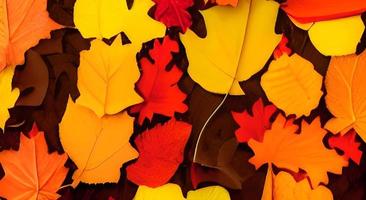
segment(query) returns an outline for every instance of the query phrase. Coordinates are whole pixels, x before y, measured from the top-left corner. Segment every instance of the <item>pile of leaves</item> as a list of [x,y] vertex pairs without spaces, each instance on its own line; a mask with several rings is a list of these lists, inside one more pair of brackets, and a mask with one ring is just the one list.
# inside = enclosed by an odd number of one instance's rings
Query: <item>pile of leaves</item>
[[0,6],[0,199],[95,199],[99,200],[158,199],[174,200],[285,199],[366,199],[366,193],[366,100],[366,2],[355,0],[276,0],[25,0],[3,0]]

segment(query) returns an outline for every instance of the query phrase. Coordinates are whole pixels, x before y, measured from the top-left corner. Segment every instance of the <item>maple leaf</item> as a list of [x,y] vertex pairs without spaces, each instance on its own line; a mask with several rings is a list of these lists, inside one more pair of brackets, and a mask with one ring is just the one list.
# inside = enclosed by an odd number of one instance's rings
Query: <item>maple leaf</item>
[[35,123],[30,133],[31,138],[28,138],[21,133],[19,151],[9,150],[0,152],[0,162],[5,172],[5,176],[0,181],[0,196],[10,199],[27,200],[32,199],[36,200],[47,199],[56,199],[60,196],[56,193],[60,186],[63,182],[69,170],[63,166],[68,158],[66,154],[59,155],[56,152],[49,154],[46,142],[44,138],[44,133],[39,131]]
[[341,174],[343,166],[347,166],[348,162],[338,155],[335,150],[330,150],[325,147],[322,141],[327,131],[321,128],[319,117],[315,119],[309,124],[302,120],[301,132],[300,134],[296,134],[298,127],[291,122],[293,121],[287,121],[280,113],[273,123],[271,129],[266,131],[262,143],[252,139],[247,143],[251,147],[255,154],[249,161],[250,163],[254,164],[257,169],[265,163],[273,164],[280,168],[283,168],[298,172],[300,168],[307,172],[313,186],[317,186],[321,182],[327,184],[328,180],[327,172]]
[[142,75],[136,86],[144,99],[143,103],[136,105],[131,108],[131,112],[134,113],[140,112],[138,121],[141,125],[145,118],[152,119],[153,113],[156,113],[171,117],[177,112],[184,113],[188,108],[183,102],[187,95],[180,90],[177,84],[181,77],[183,72],[175,65],[168,71],[165,69],[172,58],[171,52],[178,52],[179,47],[176,41],[170,39],[169,36],[164,37],[162,44],[158,39],[155,39],[154,44],[154,48],[149,51],[149,53],[154,60],[153,64],[146,58],[142,58],[140,61],[142,69]]
[[139,152],[139,157],[137,162],[127,167],[127,178],[131,181],[138,185],[145,185],[151,187],[157,187],[167,183],[174,174],[180,164],[183,160],[184,149],[191,132],[191,126],[190,124],[173,119],[162,125],[158,124],[152,129],[144,132],[135,139],[135,143]]
[[154,18],[159,21],[163,23],[169,28],[173,27],[174,26],[180,27],[183,33],[186,32],[187,28],[191,26],[192,22],[190,13],[186,10],[190,7],[193,6],[193,0],[153,0],[156,4],[157,6],[154,14]]
[[275,113],[276,109],[275,105],[270,105],[264,106],[261,97],[253,104],[252,111],[253,115],[250,115],[247,111],[241,112],[243,113],[232,112],[232,115],[237,124],[241,127],[235,131],[236,138],[240,142],[247,142],[251,139],[254,139],[260,142],[263,140],[264,131],[270,128],[270,117]]
[[329,146],[332,148],[336,148],[342,150],[346,159],[351,159],[356,163],[359,165],[360,163],[363,152],[359,149],[359,147],[361,143],[356,141],[356,132],[352,129],[346,134],[342,136],[341,134],[333,136],[328,139]]
[[126,162],[135,158],[139,155],[134,148],[130,145],[129,140],[133,130],[133,118],[128,115],[126,111],[113,115],[106,115],[100,118],[90,109],[75,103],[69,98],[66,110],[60,125],[60,139],[64,149],[78,168],[74,173],[72,186],[76,187],[80,181],[87,183],[93,183],[118,182],[120,175],[120,167]]
[[13,66],[24,63],[24,54],[28,49],[37,44],[40,39],[50,37],[50,31],[60,28],[62,27],[49,18],[47,10],[46,11],[47,4],[47,0],[4,0],[0,2],[0,72],[7,66]]

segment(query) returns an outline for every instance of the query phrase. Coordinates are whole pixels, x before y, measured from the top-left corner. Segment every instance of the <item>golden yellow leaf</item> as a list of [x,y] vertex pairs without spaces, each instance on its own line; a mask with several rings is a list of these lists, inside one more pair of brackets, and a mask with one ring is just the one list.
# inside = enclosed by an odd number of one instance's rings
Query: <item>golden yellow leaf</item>
[[[138,189],[134,198],[134,200],[185,200],[181,190],[180,186],[176,184],[169,183],[159,187],[153,188],[141,185]],[[230,196],[228,191],[224,188],[220,186],[211,186],[205,187],[200,189],[188,192],[187,196],[187,200],[230,200]]]
[[309,37],[312,43],[321,54],[328,56],[339,56],[351,54],[355,53],[359,42],[365,29],[365,26],[360,15],[331,20],[323,21],[312,23],[302,24],[298,22],[294,19],[290,18],[293,23],[298,27],[304,30],[308,30]]
[[308,180],[304,179],[298,182],[296,182],[292,175],[286,172],[281,171],[275,176],[274,180],[273,199],[276,200],[329,200],[333,200],[333,196],[331,191],[327,187],[320,185],[312,189],[310,184]]
[[202,11],[205,21],[207,29],[207,38],[199,38],[190,30],[180,37],[186,49],[189,62],[188,72],[192,79],[199,84],[206,90],[215,93],[224,94],[229,93],[233,95],[244,95],[238,81],[243,81],[248,79],[262,68],[270,57],[274,49],[281,39],[281,35],[276,35],[274,30],[279,4],[273,1],[261,0],[254,0],[250,1],[239,1],[236,8],[221,6],[215,7]]
[[249,160],[257,169],[265,163],[273,164],[280,168],[285,168],[293,171],[298,172],[300,168],[306,171],[310,179],[313,186],[317,186],[321,182],[327,184],[328,180],[327,172],[339,174],[342,172],[342,167],[347,165],[348,163],[343,157],[337,154],[335,150],[330,150],[325,147],[322,141],[327,132],[321,128],[319,117],[309,124],[302,120],[301,133],[299,134],[296,133],[298,127],[291,122],[293,121],[287,121],[280,113],[273,123],[271,129],[266,131],[262,142],[251,139],[248,143],[256,155]]
[[361,54],[359,55],[351,55],[339,57],[332,57],[326,76],[325,83],[327,94],[325,98],[327,108],[334,116],[334,118],[330,119],[324,127],[336,135],[339,131],[343,135],[347,133],[352,127],[365,142],[366,140],[366,51]]
[[101,118],[97,117],[93,111],[85,107],[75,104],[70,98],[65,113],[60,125],[60,139],[65,151],[78,167],[73,176],[73,184],[74,188],[80,181],[87,183],[95,183],[118,182],[120,175],[120,168],[124,163],[137,157],[139,153],[129,144],[129,139],[133,132],[133,118],[128,115],[126,111],[115,115],[106,115]]
[[279,59],[272,61],[267,72],[261,77],[261,85],[269,100],[279,108],[283,110],[287,115],[294,114],[298,117],[304,115],[308,116],[313,109],[317,107],[322,94],[321,88],[322,84],[322,76],[315,71],[313,64],[295,53],[290,57],[284,53]]
[[127,107],[142,102],[143,99],[135,92],[135,84],[139,78],[140,74],[135,57],[135,46],[131,44],[123,45],[122,46],[120,34],[110,46],[99,40],[94,40],[92,41],[90,50],[82,51],[80,54],[80,65],[78,69],[78,82],[77,84],[80,91],[80,96],[76,102],[91,109],[100,117],[106,114],[114,114],[123,110]]
[[12,89],[12,81],[14,73],[15,67],[10,66],[2,70],[0,73],[0,124],[0,128],[4,129],[6,121],[10,117],[8,109],[12,108],[14,105],[19,96],[20,92],[18,88],[16,88]]
[[165,30],[165,26],[157,21],[148,16],[148,10],[152,7],[153,2],[149,0],[135,0],[133,5],[130,11],[127,7],[127,2],[120,0],[77,0],[74,7],[74,21],[76,26],[84,38],[90,38],[94,37],[99,38],[109,38],[123,31],[128,36],[132,43],[140,45],[144,42],[164,35]]

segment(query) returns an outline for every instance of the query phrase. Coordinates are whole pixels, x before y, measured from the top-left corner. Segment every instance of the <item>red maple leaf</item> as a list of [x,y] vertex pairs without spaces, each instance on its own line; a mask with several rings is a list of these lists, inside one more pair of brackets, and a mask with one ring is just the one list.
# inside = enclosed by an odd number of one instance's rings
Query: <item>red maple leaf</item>
[[232,115],[237,124],[241,127],[236,130],[235,134],[238,141],[241,142],[248,142],[252,138],[260,142],[262,142],[265,130],[269,129],[271,124],[270,123],[270,118],[274,113],[276,111],[276,107],[274,105],[270,105],[264,106],[262,100],[263,99],[259,99],[252,105],[252,111],[253,115],[251,115],[246,111],[240,113],[232,112]]
[[336,148],[343,151],[344,152],[344,156],[348,161],[348,159],[352,159],[353,161],[359,165],[361,160],[362,155],[362,151],[360,150],[359,149],[360,143],[356,141],[356,133],[353,129],[349,131],[349,132],[342,136],[340,134],[333,136],[328,139],[329,146],[332,148]]
[[157,187],[167,183],[174,174],[181,162],[183,161],[184,149],[191,132],[191,125],[187,123],[173,119],[162,125],[158,124],[153,128],[144,132],[135,139],[135,143],[139,153],[139,157],[137,161],[127,167],[127,178],[131,181],[138,185],[143,185],[151,187]]
[[154,18],[159,21],[163,23],[169,28],[175,26],[180,27],[183,33],[185,33],[188,27],[190,27],[192,23],[191,18],[191,16],[189,12],[187,12],[187,8],[193,6],[193,0],[153,0],[156,4],[156,10],[154,14]]
[[292,52],[292,50],[291,49],[287,47],[288,42],[288,38],[284,35],[283,34],[280,42],[275,49],[273,53],[274,58],[277,59],[283,55],[284,54],[290,55]]
[[137,84],[137,88],[144,99],[143,103],[136,105],[131,108],[131,112],[135,113],[139,112],[138,122],[141,125],[145,118],[152,119],[154,113],[156,113],[170,117],[174,116],[174,112],[185,112],[189,108],[183,102],[187,95],[180,90],[177,84],[183,73],[175,64],[168,72],[165,68],[172,59],[172,52],[178,52],[179,47],[176,41],[170,39],[169,36],[165,36],[161,45],[158,39],[155,39],[154,44],[154,48],[149,51],[150,56],[154,59],[154,63],[152,63],[146,58],[142,58],[140,61],[142,69],[142,75]]

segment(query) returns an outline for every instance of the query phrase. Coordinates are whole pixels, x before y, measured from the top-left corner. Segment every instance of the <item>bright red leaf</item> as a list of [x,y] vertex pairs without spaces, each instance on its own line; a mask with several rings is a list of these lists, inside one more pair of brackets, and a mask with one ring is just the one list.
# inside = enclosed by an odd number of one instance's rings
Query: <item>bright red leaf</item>
[[362,151],[360,150],[359,149],[360,143],[356,141],[356,133],[353,129],[346,134],[342,136],[340,134],[333,136],[328,139],[328,142],[331,148],[336,148],[343,151],[346,159],[351,159],[356,163],[359,165],[361,160],[362,155]]
[[186,32],[187,28],[191,26],[192,22],[190,13],[186,10],[190,7],[193,6],[193,0],[153,0],[156,4],[156,10],[154,16],[155,19],[163,23],[169,28],[175,26],[180,27],[183,33]]
[[274,105],[270,105],[264,106],[262,100],[263,99],[259,99],[252,105],[252,111],[253,115],[251,115],[246,111],[240,113],[232,112],[232,115],[237,124],[241,127],[236,130],[235,134],[238,141],[241,142],[248,142],[252,138],[260,142],[263,140],[264,131],[270,128],[270,118],[274,113],[276,111],[276,107]]
[[351,16],[360,14],[366,11],[366,2],[363,0],[288,0],[280,6],[285,10],[287,14],[294,18],[301,23],[305,23],[318,21],[329,20]]
[[273,53],[273,56],[277,59],[279,58],[284,54],[290,55],[292,51],[291,49],[287,47],[288,39],[285,35],[283,35],[281,40],[279,44],[277,46]]
[[135,143],[139,152],[139,157],[137,161],[127,167],[127,178],[131,181],[138,185],[143,185],[151,187],[157,187],[167,183],[172,176],[173,176],[179,165],[183,161],[184,149],[191,132],[191,126],[190,124],[173,119],[162,125],[158,124],[153,128],[144,132],[135,139]]
[[180,90],[177,84],[183,73],[175,64],[168,72],[165,68],[172,59],[172,52],[178,52],[179,48],[177,42],[166,36],[161,44],[157,38],[154,42],[154,48],[149,51],[150,56],[154,59],[154,63],[152,63],[146,58],[142,58],[140,61],[142,69],[142,75],[137,84],[137,88],[144,99],[143,103],[136,105],[131,108],[132,113],[140,112],[138,120],[139,124],[142,124],[145,118],[152,119],[154,113],[172,117],[176,111],[182,113],[187,111],[188,107],[183,102],[187,95]]

